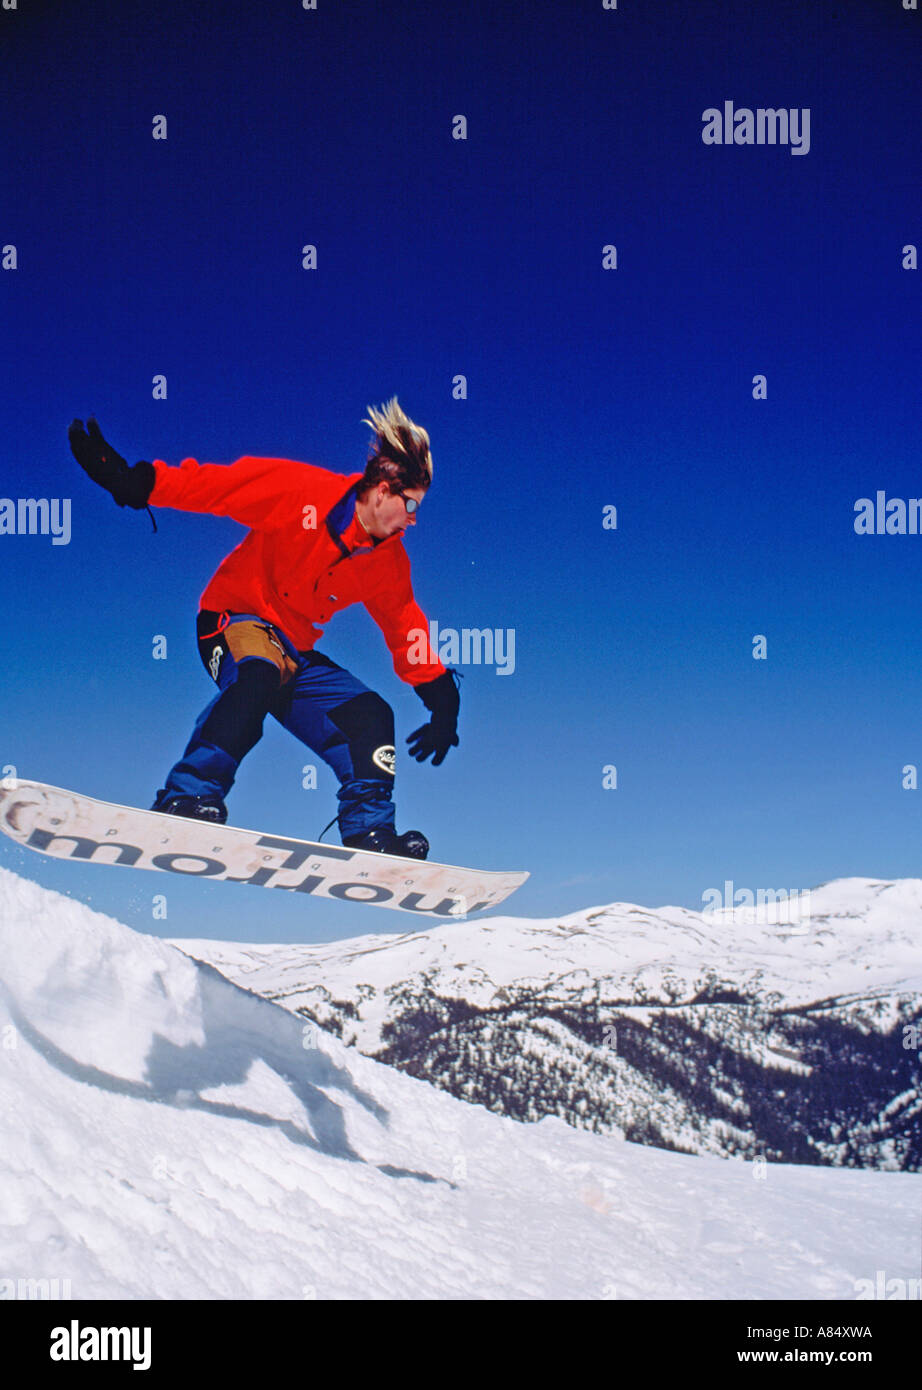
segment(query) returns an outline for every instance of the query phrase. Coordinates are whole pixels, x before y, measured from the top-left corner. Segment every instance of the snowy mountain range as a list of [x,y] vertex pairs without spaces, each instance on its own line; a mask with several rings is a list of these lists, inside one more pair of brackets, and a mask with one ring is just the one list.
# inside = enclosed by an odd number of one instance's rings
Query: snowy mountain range
[[912,1030],[922,1019],[922,879],[886,882],[855,878],[829,883],[795,900],[705,912],[615,904],[544,921],[497,917],[400,935],[374,935],[325,946],[236,945],[208,940],[175,943],[233,980],[299,1014],[363,1053],[466,1100],[524,1122],[554,1115],[573,1126],[674,1150],[782,1162],[913,1170],[922,1169],[922,1030]]
[[[382,1063],[161,939],[145,935],[6,870],[0,872],[0,1297],[94,1299],[863,1299],[880,1287],[914,1288],[919,1274],[921,1177],[909,1172],[863,1171],[690,1156],[572,1127],[553,1116],[524,1125]],[[524,978],[569,980],[574,999],[594,983],[579,972],[598,962],[594,922],[576,932],[574,921],[529,925],[495,919],[480,926],[453,924],[486,952],[481,966],[468,956],[469,990],[484,1009],[501,989],[518,991]],[[454,976],[452,937],[435,927],[426,937],[370,938],[332,953],[372,982],[355,1007],[364,1047],[387,1022],[392,952],[403,952],[404,976],[428,958],[440,992]],[[633,944],[623,933],[610,976],[629,966],[654,999],[665,964],[642,961],[651,928],[636,920]],[[680,985],[700,951],[691,916],[677,919],[670,978]],[[883,1000],[903,987],[868,955],[862,997]],[[892,913],[881,920],[881,959],[894,957],[901,929]],[[783,949],[765,975],[791,970]],[[828,940],[828,975],[832,981],[834,948]]]

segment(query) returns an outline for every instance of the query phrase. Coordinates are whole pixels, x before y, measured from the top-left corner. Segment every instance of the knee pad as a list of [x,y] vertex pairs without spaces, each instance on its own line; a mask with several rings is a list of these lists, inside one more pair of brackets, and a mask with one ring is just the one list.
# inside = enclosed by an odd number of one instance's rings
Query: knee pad
[[346,737],[352,762],[354,779],[375,779],[394,777],[395,753],[394,739],[395,731],[393,710],[381,696],[371,691],[365,691],[328,712],[328,718]]
[[200,739],[225,751],[238,761],[251,749],[261,736],[265,717],[277,697],[280,687],[280,671],[274,663],[261,659],[250,659],[239,665],[234,678],[217,699],[200,732]]

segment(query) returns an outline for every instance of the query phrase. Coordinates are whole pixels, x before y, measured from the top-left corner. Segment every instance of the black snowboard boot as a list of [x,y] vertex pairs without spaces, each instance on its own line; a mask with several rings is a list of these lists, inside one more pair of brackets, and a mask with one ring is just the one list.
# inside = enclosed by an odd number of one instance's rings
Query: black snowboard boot
[[346,847],[425,860],[429,851],[429,843],[421,832],[413,830],[397,835],[394,831],[379,827],[369,831],[346,837],[343,842]]
[[217,824],[224,824],[227,819],[227,809],[220,797],[216,795],[193,796],[160,789],[151,809],[167,814],[203,820]]

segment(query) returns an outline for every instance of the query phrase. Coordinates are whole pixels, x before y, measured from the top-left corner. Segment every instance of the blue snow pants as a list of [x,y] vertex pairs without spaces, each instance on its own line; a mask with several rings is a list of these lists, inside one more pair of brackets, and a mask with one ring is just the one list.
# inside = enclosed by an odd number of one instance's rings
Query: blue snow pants
[[299,652],[280,630],[253,614],[200,612],[197,619],[199,654],[220,691],[200,715],[183,755],[167,775],[166,790],[188,795],[227,796],[241,761],[262,735],[265,714],[269,714],[332,768],[339,781],[337,818],[342,839],[379,827],[393,830],[395,815],[392,800],[395,755],[393,710],[383,698],[363,685],[355,676],[318,651]]

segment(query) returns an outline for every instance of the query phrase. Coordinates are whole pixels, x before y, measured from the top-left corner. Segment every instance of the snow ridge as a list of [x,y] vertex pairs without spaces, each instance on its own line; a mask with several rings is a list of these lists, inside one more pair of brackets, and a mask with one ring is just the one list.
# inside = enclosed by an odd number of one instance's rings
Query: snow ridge
[[680,1155],[574,1129],[553,1118],[526,1126],[465,1103],[392,1067],[381,1066],[289,1011],[228,981],[179,950],[4,870],[0,875],[0,1101],[6,1124],[0,1155],[0,1296],[27,1297],[42,1289],[72,1299],[729,1298],[852,1299],[877,1270],[908,1281],[917,1276],[920,1179],[911,1174],[749,1164]]
[[922,1129],[913,1106],[896,1100],[922,1092],[919,1046],[905,1046],[922,1014],[922,882],[848,879],[825,885],[789,904],[774,903],[705,913],[614,904],[540,922],[506,917],[401,935],[371,936],[331,946],[247,946],[201,941],[176,943],[231,977],[328,1029],[365,1054],[426,1080],[456,1096],[525,1122],[553,1114],[574,1126],[680,1151],[792,1162],[919,1171],[922,1166]]

